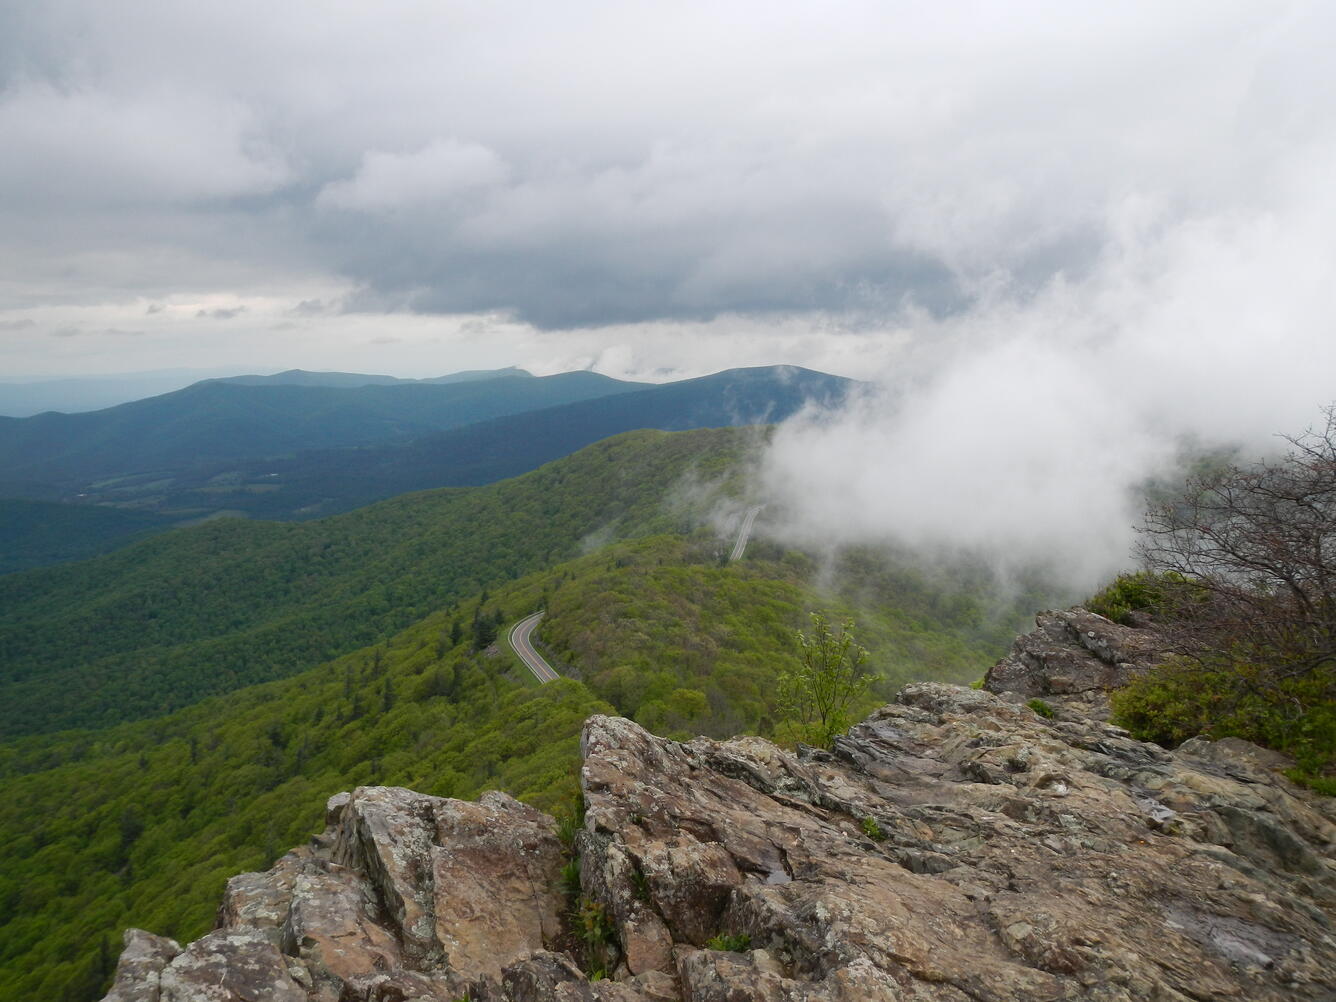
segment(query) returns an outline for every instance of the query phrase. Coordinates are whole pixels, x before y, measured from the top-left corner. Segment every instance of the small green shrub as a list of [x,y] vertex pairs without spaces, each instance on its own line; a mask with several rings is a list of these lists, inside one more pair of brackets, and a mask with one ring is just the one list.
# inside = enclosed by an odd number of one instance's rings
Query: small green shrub
[[1329,667],[1288,678],[1278,677],[1272,665],[1260,665],[1239,655],[1221,653],[1211,660],[1172,659],[1111,694],[1113,722],[1128,729],[1136,738],[1172,747],[1200,734],[1216,739],[1232,735],[1286,753],[1295,759],[1297,767],[1289,772],[1290,778],[1328,796],[1336,792],[1336,684],[1336,668]]
[[779,703],[797,731],[813,744],[829,750],[835,738],[851,726],[850,711],[869,690],[873,676],[862,669],[870,654],[856,642],[851,631],[854,624],[852,618],[844,617],[833,631],[825,614],[813,611],[811,635],[797,630],[794,637],[801,666],[797,670],[780,672],[777,689]]
[[1320,795],[1330,797],[1336,797],[1336,776],[1329,776],[1317,775],[1296,767],[1285,771],[1285,775],[1292,781],[1300,785],[1307,787]]
[[567,851],[573,849],[575,837],[580,827],[571,815],[562,814],[558,819],[556,833],[559,840]]
[[863,833],[875,841],[883,841],[886,837],[875,818],[871,816],[867,816],[862,819],[861,826]]
[[651,894],[648,880],[643,871],[636,869],[632,872],[631,880],[637,899],[647,903],[651,901]]
[[576,836],[583,827],[584,823],[586,808],[582,791],[577,790],[568,809],[561,813],[558,819],[556,835],[568,853],[573,850]]
[[601,903],[583,896],[573,905],[570,913],[572,928],[575,935],[583,944],[583,968],[591,981],[604,976],[614,957],[615,931],[612,921]]
[[1035,698],[1028,701],[1026,705],[1034,712],[1045,719],[1052,719],[1055,715],[1055,711],[1053,707],[1042,699]]
[[613,925],[602,904],[591,899],[581,897],[574,912],[576,933],[582,941],[591,946],[599,946],[612,942],[614,938]]
[[1085,608],[1115,622],[1126,625],[1132,612],[1143,611],[1156,615],[1166,613],[1177,603],[1189,600],[1199,593],[1187,578],[1175,572],[1140,571],[1135,573],[1119,575],[1115,580],[1084,603]]
[[560,872],[561,889],[568,898],[573,899],[579,896],[581,889],[581,864],[579,858],[573,858],[563,865]]
[[750,949],[751,940],[747,933],[734,935],[720,934],[708,939],[705,945],[707,949],[730,952],[744,952]]

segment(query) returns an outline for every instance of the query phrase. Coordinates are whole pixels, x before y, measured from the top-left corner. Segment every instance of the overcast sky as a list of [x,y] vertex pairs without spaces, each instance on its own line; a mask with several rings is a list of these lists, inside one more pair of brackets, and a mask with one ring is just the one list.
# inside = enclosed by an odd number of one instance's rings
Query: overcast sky
[[[869,377],[998,317],[1023,313],[1062,288],[1075,309],[1131,255],[1202,228],[1248,227],[1331,209],[1334,93],[1333,5],[1219,0],[1113,4],[945,3],[364,3],[16,1],[0,5],[0,367],[8,378],[192,367],[360,369],[414,376],[512,362],[542,371],[582,366],[642,376],[784,360]],[[1286,294],[1282,269],[1258,278],[1257,301]],[[1330,224],[1309,250],[1331,265]]]

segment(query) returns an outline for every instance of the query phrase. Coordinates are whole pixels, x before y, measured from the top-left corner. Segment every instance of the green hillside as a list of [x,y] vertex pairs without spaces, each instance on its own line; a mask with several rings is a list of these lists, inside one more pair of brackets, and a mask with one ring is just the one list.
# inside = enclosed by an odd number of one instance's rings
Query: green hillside
[[103,732],[43,736],[0,747],[0,771],[6,792],[0,806],[0,980],[0,999],[90,1000],[99,997],[118,953],[122,928],[134,924],[186,939],[208,930],[228,876],[267,866],[275,856],[320,829],[324,801],[332,794],[359,784],[400,784],[431,793],[471,798],[487,788],[505,788],[549,809],[573,795],[579,729],[586,715],[609,710],[577,682],[562,681],[539,689],[511,660],[440,647],[447,620],[438,614],[379,648],[359,652],[299,676],[203,703],[166,718],[129,724]]
[[[815,607],[852,613],[882,681],[867,706],[905,677],[973,678],[1002,651],[986,638],[1006,627],[980,616],[974,599],[865,553],[841,561],[842,597],[814,586],[817,568],[809,558],[762,542],[737,564],[720,562],[727,543],[704,529],[614,543],[430,614],[387,642],[359,650],[289,679],[251,687],[161,717],[99,731],[38,735],[0,745],[0,773],[8,794],[0,805],[0,923],[0,998],[94,998],[126,924],[188,939],[208,928],[226,877],[261,866],[320,827],[325,798],[360,783],[400,784],[434,794],[471,797],[486,788],[502,788],[548,809],[560,808],[572,794],[578,732],[585,715],[611,708],[671,736],[783,731],[773,680],[795,661],[792,633]],[[582,676],[539,687],[507,652],[470,650],[475,620],[511,622],[539,607],[548,609],[537,638],[561,670]],[[657,450],[701,436],[660,436]],[[875,607],[896,594],[898,607]],[[726,444],[737,437],[711,432]]]
[[614,538],[675,528],[685,513],[660,501],[682,476],[717,477],[746,451],[750,432],[713,430],[678,434],[636,432],[603,442],[514,480],[472,490],[444,490],[400,497],[344,515],[301,525],[222,520],[156,537],[88,562],[0,577],[0,737],[113,723],[170,712],[205,697],[286,676],[392,634],[435,608],[577,554],[586,537]]
[[25,500],[0,499],[0,574],[95,556],[125,545],[137,539],[168,528],[173,524],[170,519],[152,513],[127,511],[101,506]]
[[818,608],[856,619],[858,639],[874,653],[872,665],[881,681],[867,698],[866,709],[886,700],[904,682],[925,677],[966,683],[981,676],[1027,622],[1037,596],[1028,594],[983,613],[992,582],[929,578],[887,555],[858,551],[843,555],[834,574],[819,575],[810,557],[762,542],[753,544],[743,562],[721,564],[719,541],[705,533],[688,537],[658,537],[612,545],[549,574],[543,598],[547,614],[535,638],[558,670],[583,679],[596,694],[653,731],[684,737],[700,733],[720,737],[746,732],[773,735],[777,718],[774,681],[780,671],[796,667],[793,631],[808,627],[807,613]]

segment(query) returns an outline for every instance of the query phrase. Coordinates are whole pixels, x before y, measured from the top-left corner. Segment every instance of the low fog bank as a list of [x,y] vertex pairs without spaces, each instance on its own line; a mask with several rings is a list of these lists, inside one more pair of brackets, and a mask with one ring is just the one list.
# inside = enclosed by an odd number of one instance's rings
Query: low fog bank
[[1280,435],[1299,433],[1320,419],[1320,408],[1336,399],[1336,284],[1336,244],[1328,224],[1336,204],[1319,168],[1335,161],[1326,156],[1280,170],[1267,197],[1247,209],[1174,216],[1144,199],[1126,199],[1108,213],[1109,242],[1095,269],[1080,280],[1056,279],[1032,296],[983,289],[972,309],[957,318],[913,324],[911,345],[875,377],[877,387],[836,413],[805,412],[778,429],[760,470],[758,492],[786,514],[769,531],[805,547],[878,542],[908,548],[926,557],[984,559],[1008,577],[1042,566],[1057,585],[1085,593],[1134,562],[1131,551],[1147,478],[1180,476],[1183,457],[1195,450],[1237,445],[1248,455],[1284,449]]

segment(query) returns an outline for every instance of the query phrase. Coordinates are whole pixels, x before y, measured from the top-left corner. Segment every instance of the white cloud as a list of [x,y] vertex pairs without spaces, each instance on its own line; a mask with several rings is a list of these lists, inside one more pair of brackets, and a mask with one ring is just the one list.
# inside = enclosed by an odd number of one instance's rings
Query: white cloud
[[[683,3],[667,9],[576,2],[545,10],[506,0],[479,8],[392,2],[381,6],[238,3],[208,8],[142,0],[132,13],[84,0],[56,0],[0,28],[7,153],[0,204],[29,259],[78,254],[113,230],[131,254],[174,254],[181,286],[198,287],[200,274],[267,254],[262,272],[337,277],[364,287],[363,304],[444,312],[509,312],[549,328],[796,311],[860,314],[884,324],[909,304],[950,310],[998,290],[1033,291],[1059,272],[1081,276],[1106,247],[1111,206],[1133,197],[1159,204],[1171,222],[1258,199],[1270,181],[1270,164],[1301,136],[1331,130],[1333,13],[1328,5],[1243,1],[1063,7],[1028,1],[990,7],[849,2],[828,8]],[[86,256],[67,294],[103,284]],[[26,224],[35,205],[46,225]]]
[[57,213],[88,205],[122,207],[128,212],[145,203],[156,205],[269,193],[287,181],[291,173],[281,157],[256,136],[253,112],[237,102],[163,89],[126,96],[84,89],[64,90],[38,84],[11,89],[0,100],[0,134],[5,135],[6,155],[0,159],[0,181],[8,211],[30,212],[39,207]]
[[506,164],[492,151],[479,144],[438,139],[416,153],[401,154],[373,151],[366,153],[356,174],[349,180],[330,182],[316,199],[319,206],[362,211],[379,211],[409,208],[419,211],[432,208],[505,182],[509,173]]
[[1054,279],[1033,297],[993,297],[961,315],[919,329],[917,349],[881,375],[884,392],[861,400],[840,415],[814,415],[780,430],[764,471],[765,490],[790,513],[784,532],[812,541],[889,540],[930,553],[963,548],[1012,569],[1043,562],[1074,588],[1089,588],[1128,564],[1143,479],[1169,470],[1181,444],[1239,444],[1256,452],[1277,447],[1276,434],[1297,433],[1318,418],[1318,408],[1336,398],[1330,376],[1336,369],[1336,285],[1336,237],[1325,223],[1336,211],[1336,197],[1327,181],[1336,166],[1336,150],[1320,143],[1276,164],[1264,204],[1167,222],[1135,201],[1116,207],[1110,230],[1120,235],[1081,281]]

